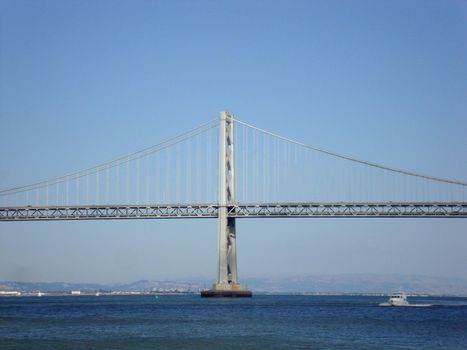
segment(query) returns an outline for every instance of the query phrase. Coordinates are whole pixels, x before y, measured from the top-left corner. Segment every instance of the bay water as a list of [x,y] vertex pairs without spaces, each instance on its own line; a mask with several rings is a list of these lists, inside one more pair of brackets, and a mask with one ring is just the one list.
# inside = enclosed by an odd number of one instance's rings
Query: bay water
[[434,306],[423,308],[402,308],[380,307],[379,303],[386,301],[387,297],[367,296],[255,295],[250,299],[203,299],[198,295],[146,295],[138,296],[0,297],[0,349],[230,349],[467,349],[467,298],[409,298],[410,302],[429,303]]

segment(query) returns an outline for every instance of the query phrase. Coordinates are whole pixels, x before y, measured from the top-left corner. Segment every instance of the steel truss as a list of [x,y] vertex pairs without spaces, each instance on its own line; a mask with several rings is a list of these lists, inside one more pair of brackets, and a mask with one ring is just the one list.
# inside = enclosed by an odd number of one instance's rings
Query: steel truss
[[173,205],[114,205],[82,206],[25,207],[20,207],[0,208],[0,221],[63,220],[79,220],[102,219],[129,219],[138,218],[142,219],[185,218],[217,218],[217,205],[204,204],[196,205],[191,205],[175,204]]
[[461,202],[444,203],[430,202],[406,202],[356,203],[335,202],[337,203],[279,203],[238,205],[229,209],[229,216],[240,218],[247,217],[259,218],[270,217],[282,218],[293,217],[395,217],[457,217],[467,218],[467,202]]
[[[467,202],[440,203],[442,202],[429,202],[397,203],[393,202],[381,203],[339,203],[294,203],[238,204],[228,207],[228,217],[241,218],[274,218],[347,217],[400,218],[404,217],[423,218],[467,218]],[[14,207],[0,207],[0,221],[28,221],[51,220],[130,219],[137,218],[141,219],[188,218],[217,218],[219,206],[215,204],[170,204],[168,205],[108,205],[86,206]]]

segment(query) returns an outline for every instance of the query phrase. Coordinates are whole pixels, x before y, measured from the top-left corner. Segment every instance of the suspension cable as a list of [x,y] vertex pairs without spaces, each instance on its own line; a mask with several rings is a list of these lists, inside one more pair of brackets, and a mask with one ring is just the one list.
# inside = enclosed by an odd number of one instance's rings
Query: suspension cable
[[467,186],[467,182],[459,181],[436,177],[426,175],[405,170],[390,167],[382,165],[367,161],[361,160],[326,150],[305,144],[301,142],[285,137],[255,126],[239,120],[238,118],[233,121],[236,122],[252,129],[287,142],[328,155],[339,158],[358,163],[372,167],[397,173],[426,179],[434,181],[446,183],[463,186]]
[[179,134],[171,138],[157,144],[132,153],[98,165],[76,172],[67,174],[62,176],[51,179],[38,182],[32,184],[5,189],[0,191],[0,196],[10,195],[18,193],[25,192],[50,186],[70,180],[77,179],[92,174],[97,173],[108,168],[113,168],[123,163],[128,163],[140,157],[144,157],[172,146],[203,133],[218,126],[218,119],[213,119],[196,127],[188,131]]

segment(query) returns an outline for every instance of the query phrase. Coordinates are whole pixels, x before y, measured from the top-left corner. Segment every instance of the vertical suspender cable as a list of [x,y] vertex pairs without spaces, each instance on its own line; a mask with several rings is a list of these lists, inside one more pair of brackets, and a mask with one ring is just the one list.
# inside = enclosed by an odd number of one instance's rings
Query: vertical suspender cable
[[267,136],[265,135],[263,135],[263,159],[262,163],[263,171],[263,187],[262,185],[263,191],[262,198],[263,202],[266,202],[267,190],[267,153],[266,146]]
[[252,194],[251,184],[252,182],[252,173],[251,171],[252,167],[250,163],[251,163],[252,157],[252,152],[249,151],[252,147],[252,143],[250,137],[250,130],[247,128],[245,128],[246,137],[245,144],[245,156],[246,160],[245,169],[245,196],[244,201],[248,203],[248,202],[252,202],[251,198]]
[[248,188],[249,181],[248,180],[249,175],[248,162],[248,154],[249,156],[248,147],[248,129],[242,125],[244,137],[243,146],[243,152],[245,161],[244,162],[244,181],[243,179],[244,194],[242,200],[245,203],[249,201],[248,194],[249,193]]
[[116,178],[115,183],[115,193],[114,197],[115,203],[119,203],[121,201],[120,194],[120,187],[119,183],[120,179],[119,180],[120,174],[119,175],[120,169],[120,160],[117,160],[116,164],[115,177]]
[[94,204],[98,205],[99,203],[99,171],[97,171],[96,174],[96,195],[95,199],[96,197],[96,203]]
[[206,169],[207,171],[205,184],[206,188],[205,190],[206,196],[206,203],[210,203],[212,201],[211,199],[210,188],[212,187],[210,182],[211,176],[211,171],[212,167],[210,154],[211,146],[212,132],[208,129],[207,136],[207,141],[206,146],[207,144],[206,151]]
[[126,161],[126,166],[125,183],[125,187],[126,187],[125,191],[126,195],[125,194],[126,203],[129,204],[130,202],[129,186],[130,180],[130,172],[129,168],[130,164],[130,159],[129,157]]
[[177,143],[174,148],[175,157],[175,201],[180,204],[180,196],[179,198],[180,192],[180,159],[179,144]]
[[80,205],[80,192],[79,194],[80,188],[80,178],[78,175],[76,178],[76,186],[75,184],[76,190],[76,204],[79,205]]
[[155,177],[154,195],[154,199],[153,202],[156,203],[160,203],[158,195],[159,195],[159,189],[160,175],[158,172],[158,168],[159,156],[157,153],[155,156],[154,167],[154,171],[153,173]]
[[186,196],[189,202],[193,200],[191,183],[192,181],[192,172],[191,170],[192,164],[191,160],[192,156],[192,145],[189,141],[186,144]]
[[69,203],[69,181],[67,176],[66,178],[66,204],[68,207]]
[[200,200],[200,193],[201,193],[199,184],[201,181],[201,174],[200,153],[199,146],[200,144],[199,135],[195,135],[195,141],[196,161],[196,183],[199,186],[195,186],[195,192],[196,190],[195,199],[198,203]]
[[145,159],[145,186],[146,200],[146,204],[149,204],[149,192],[150,194],[149,187],[149,166],[150,156],[146,156]]
[[164,200],[167,204],[169,201],[169,166],[168,151],[169,150],[165,149],[165,154],[164,158],[165,166],[165,181],[164,196]]
[[109,199],[110,193],[110,183],[109,168],[109,164],[107,164],[106,169],[106,196],[105,200],[108,204],[110,203]]
[[139,204],[140,188],[140,155],[138,155],[137,158],[137,162],[136,166],[137,170],[136,177],[136,203]]

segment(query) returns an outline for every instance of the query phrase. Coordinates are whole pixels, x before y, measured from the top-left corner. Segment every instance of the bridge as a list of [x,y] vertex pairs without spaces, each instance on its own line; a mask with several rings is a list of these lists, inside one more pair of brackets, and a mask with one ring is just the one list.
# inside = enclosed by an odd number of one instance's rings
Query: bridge
[[[375,217],[427,217],[432,218],[467,217],[467,204],[462,202],[452,203],[420,202],[422,203],[270,203],[236,204],[228,207],[227,216],[235,218],[288,218],[299,217],[303,218],[320,217],[345,217],[349,218],[364,217],[368,218]],[[115,205],[93,206],[59,206],[37,207],[22,207],[0,208],[0,221],[64,220],[117,219],[158,219],[197,218],[219,218],[219,204],[186,204],[156,205],[148,204],[146,205]]]
[[211,290],[204,292],[202,296],[251,296],[250,292],[241,288],[237,276],[236,237],[236,219],[252,218],[467,218],[467,183],[428,175],[369,162],[316,147],[270,132],[234,118],[230,113],[222,112],[220,117],[151,147],[87,169],[37,183],[0,190],[0,221],[87,220],[122,219],[200,219],[214,218],[218,220],[218,277]]

